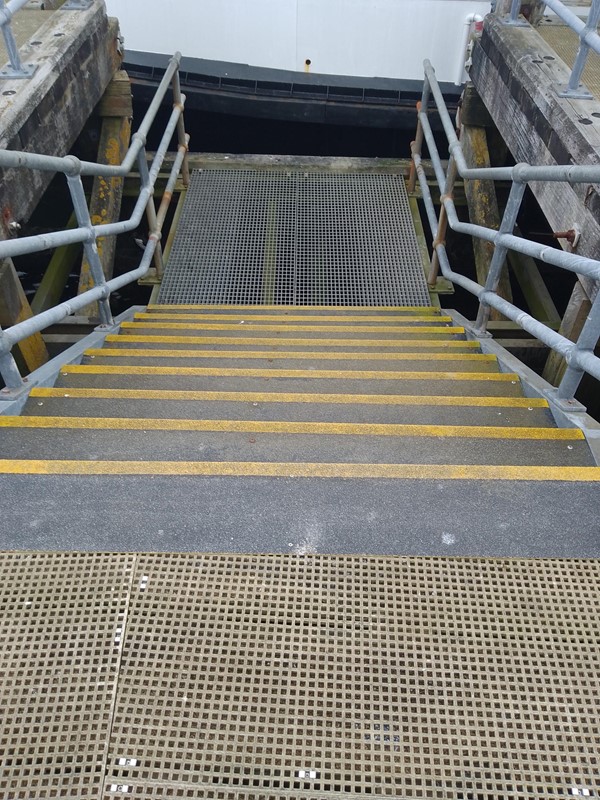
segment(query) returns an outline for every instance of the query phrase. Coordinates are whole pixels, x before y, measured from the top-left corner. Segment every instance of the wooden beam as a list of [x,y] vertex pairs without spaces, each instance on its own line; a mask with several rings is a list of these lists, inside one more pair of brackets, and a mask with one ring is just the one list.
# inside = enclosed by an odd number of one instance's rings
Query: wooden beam
[[[37,314],[57,304],[64,291],[69,276],[76,264],[81,258],[82,246],[78,243],[57,248],[54,253],[31,303],[32,313]],[[66,229],[73,229],[77,223],[74,212],[68,221]]]
[[[576,341],[591,310],[591,303],[587,293],[578,280],[574,288],[558,332],[572,341]],[[566,370],[566,362],[559,354],[553,351],[548,358],[542,376],[551,384],[558,386]]]
[[472,84],[468,84],[465,88],[459,105],[460,113],[460,125],[479,127],[490,128],[496,127],[485,105]]
[[[102,164],[119,165],[125,156],[129,146],[131,135],[131,118],[133,113],[130,82],[127,73],[118,71],[98,107],[99,112],[103,115],[98,154],[98,162]],[[119,220],[124,183],[123,178],[96,177],[93,184],[90,211],[91,222],[95,225],[108,224]],[[105,278],[109,279],[113,275],[116,243],[116,236],[96,240]],[[78,292],[80,294],[95,286],[89,263],[84,256],[82,263]],[[98,303],[92,303],[82,312],[93,318],[98,315]]]
[[108,117],[129,118],[133,118],[133,109],[131,83],[128,73],[124,70],[118,70],[107,87],[105,92],[98,105],[97,110],[98,115],[104,118]]
[[[467,180],[464,185],[470,219],[475,224],[498,231],[500,224],[500,217],[494,185],[492,181],[476,180]],[[466,161],[470,168],[485,168],[490,166],[490,159],[485,128],[462,125],[460,137]],[[473,237],[473,248],[478,282],[483,286],[486,282],[494,250],[492,243]],[[498,295],[512,302],[512,292],[507,268],[504,264],[498,289]],[[492,308],[490,320],[504,319],[502,315]]]
[[[0,262],[0,326],[4,328],[10,327],[33,316],[31,309],[15,269],[12,259],[5,259]],[[37,333],[17,344],[13,350],[13,354],[22,373],[28,373],[38,368],[48,360],[48,353],[41,334]]]

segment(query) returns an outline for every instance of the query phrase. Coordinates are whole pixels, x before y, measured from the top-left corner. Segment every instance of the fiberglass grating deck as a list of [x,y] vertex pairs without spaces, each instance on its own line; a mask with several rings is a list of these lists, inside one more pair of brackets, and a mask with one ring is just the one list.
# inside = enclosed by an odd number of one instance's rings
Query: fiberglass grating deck
[[159,296],[159,304],[196,303],[368,306],[430,305],[430,301],[403,178],[392,174],[352,174],[254,171],[250,170],[207,170],[194,172]]
[[25,553],[0,555],[1,636],[0,797],[18,800],[41,798],[212,798],[222,800],[321,800],[326,797],[431,798],[482,800],[600,795],[600,674],[599,637],[600,565],[597,561],[341,556]]

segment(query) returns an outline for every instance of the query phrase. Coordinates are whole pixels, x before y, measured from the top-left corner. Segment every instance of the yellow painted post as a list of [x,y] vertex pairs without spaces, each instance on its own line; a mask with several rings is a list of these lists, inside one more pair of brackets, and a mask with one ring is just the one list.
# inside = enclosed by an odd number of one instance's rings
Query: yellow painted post
[[[33,313],[11,259],[5,259],[0,262],[0,326],[7,328],[32,317]],[[36,333],[16,345],[13,354],[22,372],[30,372],[38,368],[48,360],[48,353],[41,334]]]
[[[114,77],[98,107],[102,122],[98,159],[101,164],[120,165],[128,149],[131,135],[131,118],[133,113],[130,81],[126,72],[120,70]],[[90,206],[91,223],[95,225],[107,224],[118,220],[120,213],[124,182],[123,178],[112,178],[96,177],[94,181]],[[106,278],[112,277],[116,243],[116,236],[99,239],[97,243],[100,258]],[[95,286],[88,261],[83,258],[78,292],[79,294]],[[98,303],[93,303],[81,312],[91,317],[98,316]]]
[[[465,190],[470,219],[475,224],[495,230],[500,228],[500,216],[494,184],[491,180],[465,180]],[[485,127],[462,125],[460,138],[465,158],[470,168],[489,168],[491,164]],[[485,286],[494,250],[492,243],[473,237],[473,246],[478,283]],[[509,274],[505,263],[497,292],[504,299],[512,302],[512,293]],[[503,319],[502,315],[492,308],[490,319],[494,320]]]

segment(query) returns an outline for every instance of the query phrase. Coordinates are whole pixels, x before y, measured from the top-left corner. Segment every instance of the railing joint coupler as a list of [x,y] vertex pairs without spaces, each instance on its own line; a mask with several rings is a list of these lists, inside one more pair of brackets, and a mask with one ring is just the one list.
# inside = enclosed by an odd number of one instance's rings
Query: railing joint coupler
[[136,142],[140,142],[143,148],[144,146],[145,148],[147,141],[147,137],[139,132],[134,133],[131,139],[132,143]]
[[68,177],[73,177],[81,175],[82,169],[82,161],[75,156],[71,155],[68,155],[64,157],[63,161],[65,165],[64,174]]

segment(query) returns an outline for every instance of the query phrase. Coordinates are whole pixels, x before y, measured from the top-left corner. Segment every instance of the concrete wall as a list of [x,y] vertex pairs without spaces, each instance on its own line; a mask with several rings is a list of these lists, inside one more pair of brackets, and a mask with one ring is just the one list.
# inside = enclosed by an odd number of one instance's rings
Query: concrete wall
[[491,3],[474,0],[251,0],[177,0],[170,7],[158,0],[107,0],[109,13],[119,18],[127,50],[169,54],[179,49],[185,56],[288,70],[304,70],[306,58],[311,60],[310,70],[317,73],[421,80],[423,58],[431,58],[441,80],[454,81],[458,68],[465,19],[470,13],[487,14]]

